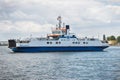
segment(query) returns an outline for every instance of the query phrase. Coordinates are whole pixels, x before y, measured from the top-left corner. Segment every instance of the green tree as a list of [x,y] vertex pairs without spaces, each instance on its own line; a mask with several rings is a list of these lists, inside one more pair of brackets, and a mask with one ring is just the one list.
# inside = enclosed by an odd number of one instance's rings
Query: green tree
[[108,42],[110,39],[110,37],[107,37]]
[[116,40],[115,36],[112,35],[110,38],[110,40]]
[[116,40],[115,36],[111,35],[113,36],[107,37],[108,42],[110,40]]
[[117,37],[117,42],[120,43],[120,36]]

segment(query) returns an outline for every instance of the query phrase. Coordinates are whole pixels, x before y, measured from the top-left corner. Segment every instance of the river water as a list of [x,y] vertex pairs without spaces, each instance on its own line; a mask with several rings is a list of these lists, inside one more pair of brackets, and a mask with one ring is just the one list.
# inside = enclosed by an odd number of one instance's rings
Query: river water
[[47,53],[14,53],[9,49],[6,47],[2,46],[1,48],[0,46],[0,80],[120,80],[120,47],[111,47],[102,52],[57,52],[51,53],[53,52]]

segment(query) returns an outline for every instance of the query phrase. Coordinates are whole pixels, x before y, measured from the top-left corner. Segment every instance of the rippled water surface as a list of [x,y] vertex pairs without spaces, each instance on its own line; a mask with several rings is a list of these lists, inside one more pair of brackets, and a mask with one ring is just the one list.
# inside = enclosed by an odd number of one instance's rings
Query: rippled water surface
[[2,47],[4,46],[0,47],[0,80],[120,80],[120,47],[111,47],[107,49],[103,52],[67,52],[41,53],[14,53],[6,47]]

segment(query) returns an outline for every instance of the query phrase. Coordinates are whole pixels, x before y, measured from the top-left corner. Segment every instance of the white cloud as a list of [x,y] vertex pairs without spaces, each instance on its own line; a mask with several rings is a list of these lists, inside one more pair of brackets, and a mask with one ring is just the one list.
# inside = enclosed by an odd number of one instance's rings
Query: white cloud
[[120,0],[109,0],[112,2],[118,2],[116,3],[120,2]]
[[88,20],[92,22],[92,21],[95,22],[95,21],[100,22],[110,22],[111,20],[112,15],[111,14],[108,8],[102,3],[98,1],[92,0],[59,0],[61,1],[57,0],[50,0],[52,1],[46,0],[25,0],[21,1],[11,0],[6,0],[7,3],[12,4],[17,4],[18,6],[18,10],[13,12],[13,13],[8,14],[13,17],[9,17],[12,19],[16,18],[17,19],[22,18],[24,19],[29,18],[33,18],[35,19],[37,17],[42,18],[44,17],[45,19],[53,17],[60,15],[62,15],[66,18],[68,19],[69,17],[69,23],[74,22],[72,21],[76,21],[78,22],[80,20],[84,22],[86,22]]
[[11,18],[15,19],[16,18],[25,20],[23,19],[34,19],[39,17],[36,15],[30,15],[23,12],[19,10],[18,10],[14,12],[9,15]]
[[[17,0],[2,0],[0,4],[0,26],[2,26],[5,28],[0,27],[1,33],[0,35],[4,35],[2,33],[13,32],[14,29],[14,32],[22,34],[27,34],[34,33],[36,34],[40,32],[43,33],[48,33],[49,30],[51,26],[55,25],[57,21],[56,22],[56,17],[59,15],[61,15],[66,24],[70,24],[72,27],[73,31],[77,32],[82,32],[85,34],[88,34],[86,33],[87,31],[91,35],[100,31],[100,32],[104,33],[109,34],[110,31],[114,33],[112,29],[112,28],[117,27],[116,33],[118,34],[119,33],[118,29],[119,30],[118,26],[120,25],[120,7],[118,4],[116,5],[109,4],[109,2],[113,3],[111,2],[113,1],[108,1],[107,0],[108,4],[104,4],[107,2],[103,0],[102,1],[101,3],[101,0],[21,0],[23,1]],[[108,31],[101,31],[106,27],[107,30],[108,28]],[[98,30],[94,30],[98,28],[100,27],[102,28]],[[91,32],[91,30],[97,31],[95,32]],[[84,33],[85,30],[86,32]],[[80,29],[80,31],[78,30]],[[83,28],[83,31],[82,30]]]
[[108,5],[107,7],[113,11],[114,13],[114,15],[120,15],[120,6],[118,6]]
[[17,26],[15,27],[16,29],[17,30],[24,33],[24,32],[33,33],[39,33],[37,32],[42,33],[47,32],[50,28],[50,27],[54,26],[50,24],[46,24],[44,25],[38,24],[34,22],[28,21],[23,21],[21,22],[17,22],[13,25]]
[[11,31],[9,30],[13,28],[13,27],[12,23],[10,21],[4,20],[5,21],[1,21],[0,24],[0,32],[3,33],[1,32],[6,32]]
[[6,21],[1,21],[0,24],[2,27],[0,27],[0,32],[1,30],[0,35],[0,36],[4,38],[4,37],[11,38],[18,38],[19,35],[19,38],[21,34],[22,37],[28,36],[27,37],[32,34],[35,36],[39,36],[44,35],[47,33],[51,33],[49,31],[51,28],[52,27],[54,26],[51,24],[46,24],[42,25],[34,22],[28,21],[20,21],[16,22]]
[[49,29],[52,29],[50,28],[54,26],[52,24],[48,24],[42,25],[34,22],[28,21],[19,21],[14,23],[9,21],[1,21],[0,24],[2,27],[0,27],[0,31],[6,31],[4,32],[11,31],[15,30],[15,32],[30,33],[36,33],[40,32],[40,33],[49,31]]

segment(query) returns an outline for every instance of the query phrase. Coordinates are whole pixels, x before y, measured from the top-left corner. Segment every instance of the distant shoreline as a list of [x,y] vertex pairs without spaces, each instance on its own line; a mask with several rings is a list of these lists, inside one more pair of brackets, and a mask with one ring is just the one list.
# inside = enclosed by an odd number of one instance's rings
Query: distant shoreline
[[4,45],[0,45],[1,46],[9,46],[6,44]]

